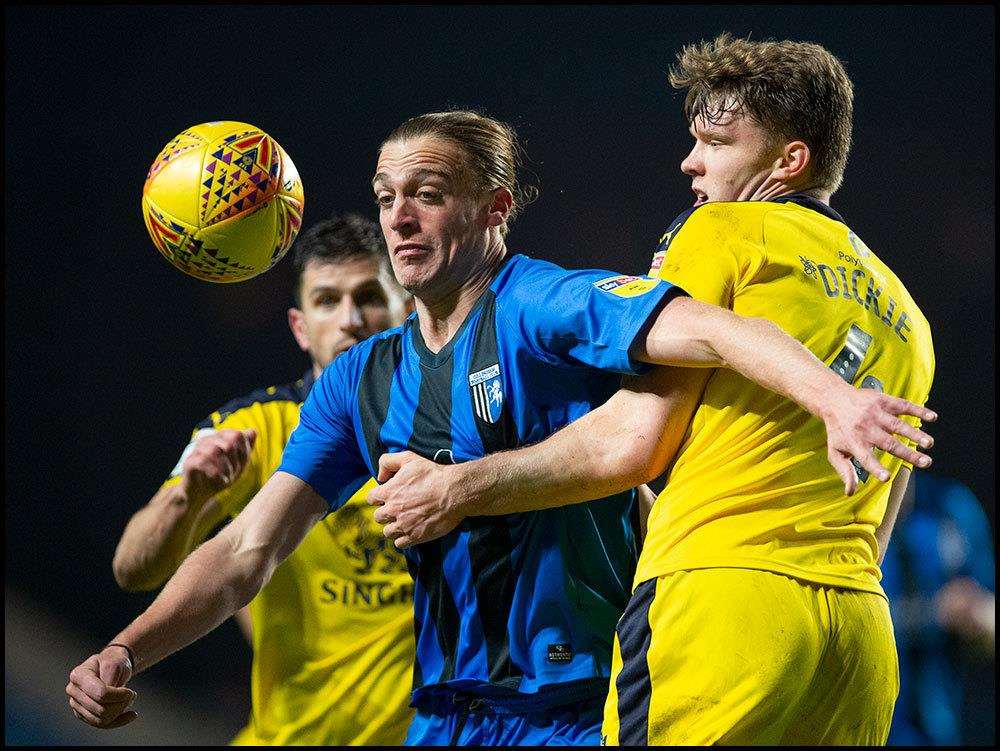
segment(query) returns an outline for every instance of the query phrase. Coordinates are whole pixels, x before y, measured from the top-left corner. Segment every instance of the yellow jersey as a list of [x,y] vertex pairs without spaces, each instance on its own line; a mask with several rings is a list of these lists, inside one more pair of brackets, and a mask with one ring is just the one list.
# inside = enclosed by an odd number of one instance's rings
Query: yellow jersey
[[[404,739],[413,712],[409,707],[415,647],[412,604],[414,587],[403,557],[385,537],[365,499],[375,483],[372,479],[341,509],[318,523],[249,605],[253,628],[252,715],[248,726],[232,741],[237,745],[400,745]],[[196,427],[189,447],[203,434],[224,429],[256,429],[257,437],[246,469],[228,489],[216,497],[228,515],[236,516],[279,466],[284,446],[299,420],[299,411],[313,380],[311,372],[294,384],[252,392],[248,397],[231,401]],[[178,483],[185,452],[166,485]]]
[[[825,425],[789,400],[752,383],[731,370],[714,370],[669,473],[666,486],[653,506],[635,580],[636,584],[681,570],[722,567],[749,568],[775,572],[809,582],[882,594],[875,532],[886,511],[890,487],[859,472],[862,482],[853,497],[844,495],[842,482],[827,460]],[[853,385],[880,389],[922,405],[927,400],[934,372],[934,356],[929,324],[900,281],[831,208],[814,199],[800,195],[768,202],[709,203],[683,213],[662,238],[650,272],[682,288],[694,298],[730,309],[741,315],[765,318],[779,325]],[[894,477],[903,462],[878,452]]]

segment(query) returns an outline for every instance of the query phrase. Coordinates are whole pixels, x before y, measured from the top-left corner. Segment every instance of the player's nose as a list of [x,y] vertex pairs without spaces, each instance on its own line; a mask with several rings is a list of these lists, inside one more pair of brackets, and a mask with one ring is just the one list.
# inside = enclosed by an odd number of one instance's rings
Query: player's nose
[[397,197],[388,211],[389,215],[388,220],[390,229],[405,236],[412,235],[414,231],[419,230],[419,223],[415,214],[412,203],[405,197]]
[[364,327],[364,318],[360,307],[351,295],[347,295],[342,300],[339,325],[341,329],[347,332],[354,333],[361,331]]
[[682,173],[688,176],[695,176],[703,174],[703,165],[696,145],[681,162],[680,167]]

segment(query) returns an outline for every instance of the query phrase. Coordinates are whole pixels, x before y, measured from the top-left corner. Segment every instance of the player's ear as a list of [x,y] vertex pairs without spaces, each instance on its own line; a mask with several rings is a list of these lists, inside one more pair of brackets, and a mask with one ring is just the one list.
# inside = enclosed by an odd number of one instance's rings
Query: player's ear
[[808,175],[807,171],[811,166],[811,152],[807,144],[802,141],[797,140],[785,144],[778,159],[777,166],[772,174],[776,178],[786,183],[795,183],[800,182]]
[[503,225],[509,217],[513,204],[513,196],[510,190],[504,187],[500,187],[492,190],[487,209],[487,225],[490,227],[499,227]]
[[298,345],[302,351],[307,352],[310,345],[310,341],[304,315],[302,311],[294,307],[288,309],[288,323],[294,337]]

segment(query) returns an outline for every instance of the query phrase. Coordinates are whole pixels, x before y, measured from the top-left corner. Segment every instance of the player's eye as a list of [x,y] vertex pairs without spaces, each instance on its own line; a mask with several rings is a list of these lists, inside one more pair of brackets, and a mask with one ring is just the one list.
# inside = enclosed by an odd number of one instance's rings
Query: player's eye
[[332,295],[322,295],[316,299],[315,304],[318,306],[333,306],[339,303],[339,298]]
[[421,189],[417,194],[418,198],[425,202],[432,203],[437,202],[441,199],[441,195],[438,191],[426,189]]
[[356,290],[353,295],[355,303],[360,306],[368,304],[377,303],[384,304],[386,301],[386,297],[380,284],[369,284]]
[[385,193],[377,194],[375,198],[377,204],[381,207],[387,207],[392,205],[394,198],[393,194]]
[[372,289],[360,291],[354,295],[355,304],[359,307],[372,306],[384,307],[388,304],[385,296],[379,291]]

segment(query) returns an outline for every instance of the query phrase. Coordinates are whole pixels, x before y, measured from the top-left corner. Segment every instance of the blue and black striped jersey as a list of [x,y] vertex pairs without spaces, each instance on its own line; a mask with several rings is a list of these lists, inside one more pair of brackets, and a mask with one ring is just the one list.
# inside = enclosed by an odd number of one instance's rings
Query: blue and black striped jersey
[[[674,288],[664,281],[600,271],[572,271],[519,255],[510,258],[450,342],[436,354],[425,346],[415,314],[403,326],[372,337],[341,356],[320,377],[302,409],[300,425],[292,435],[279,469],[305,480],[336,509],[374,474],[381,453],[409,450],[440,463],[462,462],[541,440],[608,399],[620,385],[621,374],[639,372],[644,366],[629,359],[628,349]],[[467,519],[446,537],[405,551],[413,579],[417,657],[414,673],[414,703],[453,691],[470,692],[532,708],[558,705],[605,694],[610,668],[614,626],[628,599],[638,549],[632,519],[634,491],[607,498],[530,513]]]

